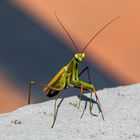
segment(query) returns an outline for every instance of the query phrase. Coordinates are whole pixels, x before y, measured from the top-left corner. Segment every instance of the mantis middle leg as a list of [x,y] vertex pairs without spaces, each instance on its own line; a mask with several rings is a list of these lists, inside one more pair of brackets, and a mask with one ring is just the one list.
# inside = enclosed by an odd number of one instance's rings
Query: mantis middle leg
[[[98,105],[99,109],[102,114],[102,117],[104,121],[103,112],[102,111],[100,102],[98,97],[96,93],[96,90],[93,84],[92,83],[93,87],[93,91],[95,95],[96,99],[96,103],[98,100]],[[87,71],[88,79],[90,84],[91,84],[91,80],[90,76],[89,67],[88,66],[86,67],[80,72],[78,76],[80,77],[85,71]],[[96,115],[92,113],[92,92],[89,93],[91,93],[90,96],[90,111],[91,115],[97,116]]]

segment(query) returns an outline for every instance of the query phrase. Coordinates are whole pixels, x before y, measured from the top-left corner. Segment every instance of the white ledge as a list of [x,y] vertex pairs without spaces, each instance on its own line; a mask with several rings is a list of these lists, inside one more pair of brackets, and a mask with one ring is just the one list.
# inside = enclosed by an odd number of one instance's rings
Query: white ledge
[[[87,99],[87,94],[83,95],[83,99],[81,103],[81,106],[79,110],[75,107],[78,103],[78,99],[77,96],[69,97],[64,99],[59,107],[56,122],[53,129],[51,128],[53,117],[54,100],[48,101],[43,103],[28,105],[9,113],[0,114],[0,140],[94,140],[129,140],[127,139],[136,140],[140,140],[140,84],[136,84],[134,85],[105,89],[101,90],[97,92],[98,96],[99,96],[102,107],[104,113],[105,121],[102,120],[101,113],[100,114],[97,107],[94,103],[93,110],[99,116],[97,117],[91,116],[89,112],[89,103]],[[61,100],[61,97],[58,101],[58,104]],[[87,106],[85,110],[84,109],[86,105],[87,100]]]

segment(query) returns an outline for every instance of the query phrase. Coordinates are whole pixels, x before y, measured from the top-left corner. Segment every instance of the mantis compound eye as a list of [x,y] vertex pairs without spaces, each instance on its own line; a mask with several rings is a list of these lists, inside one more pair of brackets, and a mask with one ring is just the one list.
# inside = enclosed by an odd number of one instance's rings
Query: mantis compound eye
[[85,54],[83,52],[81,55],[83,59],[85,58]]
[[75,58],[78,59],[79,58],[78,54],[75,54]]

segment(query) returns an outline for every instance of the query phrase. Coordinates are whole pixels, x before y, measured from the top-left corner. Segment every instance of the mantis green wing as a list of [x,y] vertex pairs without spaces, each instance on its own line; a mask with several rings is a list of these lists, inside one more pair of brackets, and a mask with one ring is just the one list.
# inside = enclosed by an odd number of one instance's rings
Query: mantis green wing
[[[66,78],[64,74],[64,68],[62,68],[53,78],[50,82],[51,83],[49,83],[44,87],[43,91],[47,93],[45,94],[49,97],[52,97],[56,95],[61,91],[63,90],[66,84]],[[53,87],[51,88],[50,88],[48,87]],[[54,88],[55,89],[51,89],[53,88]],[[55,90],[56,89],[58,90]]]

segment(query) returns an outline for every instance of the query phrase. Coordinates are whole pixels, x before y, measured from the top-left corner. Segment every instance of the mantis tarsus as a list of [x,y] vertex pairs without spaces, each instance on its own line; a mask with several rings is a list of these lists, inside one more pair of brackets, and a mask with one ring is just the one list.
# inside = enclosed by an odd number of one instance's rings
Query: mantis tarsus
[[[31,81],[30,80],[29,87],[29,93],[28,104],[30,104],[31,90],[32,85],[35,84],[41,86],[46,94],[46,96],[51,97],[56,96],[54,108],[53,122],[51,127],[53,127],[55,123],[56,117],[56,102],[60,95],[62,90],[67,88],[70,87],[79,88],[80,90],[80,96],[79,105],[78,109],[80,107],[81,99],[83,92],[83,90],[90,92],[90,104],[89,108],[90,110],[90,114],[94,116],[98,116],[96,114],[92,113],[92,93],[94,92],[96,99],[97,104],[98,102],[99,110],[102,114],[103,121],[104,119],[103,114],[100,103],[99,99],[96,93],[96,90],[93,84],[91,84],[90,76],[89,72],[89,68],[87,67],[80,72],[80,73],[78,72],[79,68],[79,64],[85,59],[85,54],[84,52],[89,45],[97,35],[109,25],[117,19],[120,17],[117,17],[115,18],[109,22],[98,31],[89,41],[85,46],[81,52],[79,52],[78,48],[68,32],[64,26],[55,13],[56,18],[59,23],[62,27],[63,29],[69,37],[78,53],[76,54],[74,54],[74,56],[71,61],[58,72],[50,82],[46,85],[41,84],[37,82]],[[82,75],[81,74],[85,72],[86,71],[87,71],[89,82],[89,83],[82,81],[78,78]]]

